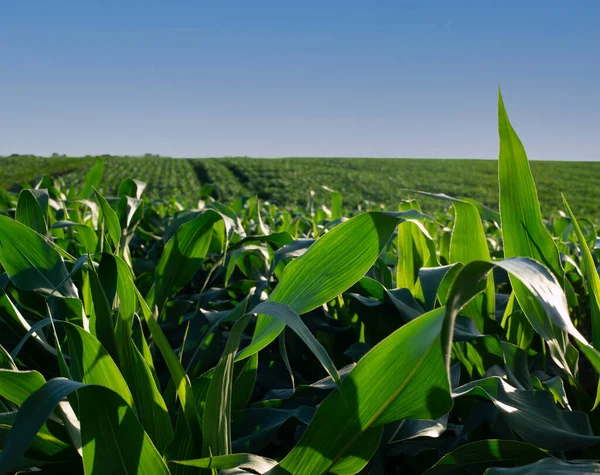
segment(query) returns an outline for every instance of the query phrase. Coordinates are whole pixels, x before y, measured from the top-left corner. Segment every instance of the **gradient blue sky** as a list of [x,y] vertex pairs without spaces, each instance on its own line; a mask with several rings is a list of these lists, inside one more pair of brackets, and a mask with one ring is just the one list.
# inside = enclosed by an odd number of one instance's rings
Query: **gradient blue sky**
[[316,1],[92,1],[0,0],[0,153],[133,154],[153,153],[192,157],[235,155],[264,156],[336,156],[497,158],[496,122],[497,85],[501,85],[509,114],[532,159],[600,160],[600,1]]

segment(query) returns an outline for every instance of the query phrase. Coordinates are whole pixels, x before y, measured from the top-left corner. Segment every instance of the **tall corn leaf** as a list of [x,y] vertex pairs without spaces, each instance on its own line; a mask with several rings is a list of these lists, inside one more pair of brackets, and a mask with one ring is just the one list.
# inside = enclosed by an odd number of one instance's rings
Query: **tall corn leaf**
[[498,121],[500,141],[500,148],[498,164],[500,193],[500,211],[502,223],[505,257],[512,257],[521,256],[530,257],[547,266],[558,279],[562,278],[563,272],[560,262],[558,250],[551,236],[543,224],[537,192],[524,147],[511,125],[500,92],[499,99]]
[[[498,164],[500,193],[500,212],[502,223],[502,232],[504,244],[504,254],[506,258],[521,256],[530,257],[544,264],[558,279],[562,280],[563,274],[558,249],[543,223],[537,193],[524,147],[509,121],[500,92],[499,91],[498,120],[500,147]],[[547,319],[539,302],[533,298],[523,283],[511,276],[510,279],[517,301],[533,327],[547,342],[554,360],[564,371],[573,376],[575,371],[567,356],[568,341],[564,333],[559,330]]]

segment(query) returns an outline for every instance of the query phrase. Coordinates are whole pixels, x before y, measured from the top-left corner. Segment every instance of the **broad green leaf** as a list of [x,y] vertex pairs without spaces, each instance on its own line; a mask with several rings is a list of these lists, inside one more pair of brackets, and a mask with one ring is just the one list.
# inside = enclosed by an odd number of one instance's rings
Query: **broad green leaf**
[[133,398],[125,380],[114,361],[106,350],[95,337],[78,326],[65,322],[60,322],[66,331],[70,358],[70,372],[75,380],[87,384],[93,384],[109,388],[121,396],[128,405],[133,408],[134,404]]
[[45,381],[44,377],[38,371],[21,371],[0,369],[0,396],[20,406],[26,400],[29,395],[44,385]]
[[82,403],[80,414],[83,448],[84,469],[87,473],[102,474],[128,473],[147,474],[145,473],[168,474],[168,469],[127,403],[116,393],[102,386],[88,385],[62,378],[56,378],[49,381],[29,397],[20,408],[0,455],[0,470],[5,473],[18,463],[38,431],[62,399],[75,391],[79,391],[80,401],[91,400],[97,401],[92,407]]
[[60,254],[40,235],[26,226],[0,214],[0,262],[14,285],[21,289],[36,291],[46,294],[54,292],[62,296],[77,298],[77,291],[70,278]]
[[402,216],[420,215],[409,211],[405,213],[363,213],[337,226],[319,239],[300,257],[291,262],[285,269],[282,279],[270,297],[270,300],[288,305],[299,314],[303,314],[334,298],[360,279],[373,263],[391,236],[397,224],[402,220]]
[[331,469],[331,473],[337,475],[352,475],[363,470],[379,446],[383,431],[383,427],[379,427],[361,434],[352,444],[347,451],[347,454],[340,458]]
[[[340,459],[347,455],[350,448],[361,449],[354,445],[364,434],[381,429],[384,424],[407,418],[422,419],[436,419],[449,411],[452,406],[449,390],[449,381],[442,352],[441,331],[445,316],[445,309],[438,309],[421,316],[396,331],[365,355],[343,381],[343,392],[335,391],[320,405],[311,423],[294,449],[270,473],[287,473],[302,474],[325,473],[333,468]],[[362,454],[364,464],[373,454]]]
[[[249,245],[238,249],[228,254],[228,260],[225,278],[226,287],[237,265],[250,279],[259,280],[262,275],[266,275],[268,268],[268,250],[264,247],[253,245]],[[247,265],[249,262],[250,266]]]
[[505,109],[501,94],[499,93],[498,123],[500,140],[500,149],[498,162],[500,191],[500,212],[502,223],[505,257],[512,257],[517,256],[530,257],[546,265],[554,274],[559,279],[563,273],[560,263],[559,254],[553,239],[543,224],[537,192],[523,145],[512,127]]

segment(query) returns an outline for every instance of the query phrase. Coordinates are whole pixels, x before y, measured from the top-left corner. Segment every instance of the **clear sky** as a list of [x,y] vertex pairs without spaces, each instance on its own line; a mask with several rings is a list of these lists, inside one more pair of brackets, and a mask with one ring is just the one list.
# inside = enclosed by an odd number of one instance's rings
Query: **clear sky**
[[0,0],[0,154],[20,153],[85,155],[158,153],[164,155],[194,157],[233,155],[265,156],[335,156],[496,158],[498,145],[496,122],[497,88],[500,84],[511,119],[532,159],[600,160],[600,0],[488,1],[398,1],[352,0],[134,1]]

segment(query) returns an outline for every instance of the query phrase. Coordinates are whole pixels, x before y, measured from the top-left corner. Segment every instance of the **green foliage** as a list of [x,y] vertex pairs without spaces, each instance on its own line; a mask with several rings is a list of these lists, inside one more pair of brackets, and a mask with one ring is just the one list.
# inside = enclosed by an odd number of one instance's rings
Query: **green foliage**
[[[580,201],[577,218],[565,200],[565,211],[545,221],[537,196],[549,197],[535,181],[563,165],[543,169],[529,162],[501,101],[499,105],[500,162],[470,162],[472,176],[462,179],[457,162],[335,159],[337,170],[314,159],[254,160],[245,158],[172,160],[150,155],[139,158],[106,157],[102,159],[26,158],[51,174],[75,168],[61,177],[43,177],[32,189],[1,191],[0,200],[0,473],[40,469],[49,473],[295,474],[595,473],[600,434],[598,403],[600,289],[597,232]],[[499,191],[485,185],[495,180],[498,165]],[[441,193],[405,190],[409,186]],[[551,207],[561,196],[550,196]]]

